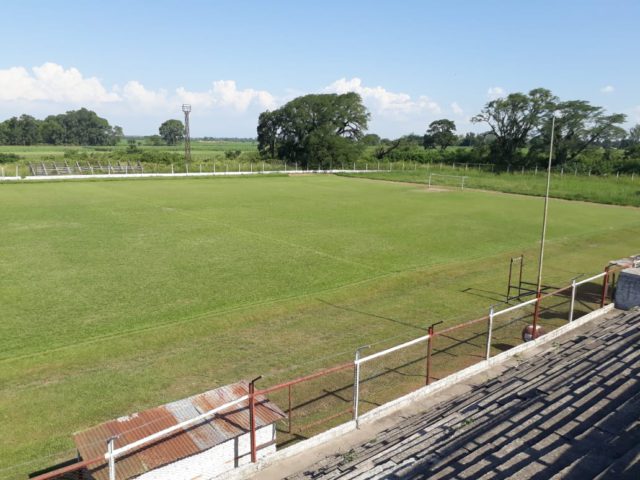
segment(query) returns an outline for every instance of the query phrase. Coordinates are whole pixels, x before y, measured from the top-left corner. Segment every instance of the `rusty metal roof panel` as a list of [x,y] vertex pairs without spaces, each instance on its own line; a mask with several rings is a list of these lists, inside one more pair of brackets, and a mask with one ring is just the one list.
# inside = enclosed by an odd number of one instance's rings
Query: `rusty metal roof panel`
[[[248,383],[243,381],[238,383],[222,387],[158,407],[107,422],[74,435],[74,440],[81,456],[86,459],[101,456],[106,452],[108,438],[117,437],[115,447],[118,448],[190,419],[236,399],[248,393]],[[249,431],[249,415],[248,400],[221,412],[213,418],[205,420],[125,455],[117,459],[118,478],[127,479],[208,449]],[[282,410],[262,396],[256,396],[256,424],[258,428],[276,422],[285,416]],[[97,480],[107,480],[108,474],[106,463],[91,469],[92,476]]]

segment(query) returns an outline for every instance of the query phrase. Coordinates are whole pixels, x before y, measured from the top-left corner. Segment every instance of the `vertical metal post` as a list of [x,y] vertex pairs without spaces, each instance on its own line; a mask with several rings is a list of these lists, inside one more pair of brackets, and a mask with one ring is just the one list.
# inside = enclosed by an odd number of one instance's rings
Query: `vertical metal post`
[[548,208],[552,165],[554,141],[555,123],[555,115],[553,115],[552,120],[551,137],[547,173],[546,191],[544,203],[542,228],[540,246],[537,282],[537,298],[534,313],[532,339],[535,339],[537,335],[537,323],[541,299],[542,277],[543,269],[544,251],[547,226]]
[[354,375],[353,398],[353,404],[352,408],[353,412],[353,418],[357,429],[359,426],[359,394],[360,372],[360,360],[361,350],[368,348],[372,345],[367,345],[358,348],[355,353],[354,368]]
[[255,417],[255,382],[262,378],[262,375],[252,380],[249,385],[249,405],[250,427],[250,436],[251,458],[252,464],[257,462],[256,430]]
[[289,385],[288,388],[288,433],[290,434],[292,431],[292,385]]
[[539,314],[541,299],[541,292],[539,288],[536,295],[536,301],[534,310],[534,314],[532,328],[533,326],[532,335],[532,340],[535,340],[537,336],[537,326]]
[[429,335],[427,347],[426,371],[426,380],[425,384],[428,385],[430,384],[431,372],[431,360],[432,350],[433,338],[434,328],[432,324],[428,329],[428,335]]
[[522,295],[522,281],[524,262],[524,253],[522,253],[520,257],[519,279],[518,290],[518,294],[520,298]]
[[428,182],[428,189],[430,189],[431,185],[432,174],[430,172]]
[[510,294],[512,282],[512,268],[514,259],[512,256],[510,259],[509,273],[508,278],[508,287],[507,291],[506,300],[509,301],[510,299]]
[[491,306],[490,309],[488,320],[488,331],[487,336],[486,351],[485,356],[486,360],[489,360],[491,353],[492,332],[493,326],[494,310],[494,306]]
[[359,392],[360,370],[360,365],[359,361],[360,357],[360,349],[357,349],[355,354],[354,369],[354,376],[353,399],[353,418],[356,424],[356,429],[358,426],[358,420]]
[[110,437],[107,442],[108,454],[109,458],[108,460],[109,480],[116,480],[115,462],[115,458],[113,454],[115,441],[116,437]]
[[602,296],[600,304],[600,308],[602,308],[605,306],[607,294],[608,293],[609,277],[609,268],[608,265],[605,269],[605,274],[603,279]]
[[464,190],[464,184],[466,176],[465,178],[463,175],[462,180],[461,190]]
[[576,282],[574,278],[572,281],[572,289],[570,305],[569,320],[569,322],[572,322],[574,317],[575,298],[576,296]]

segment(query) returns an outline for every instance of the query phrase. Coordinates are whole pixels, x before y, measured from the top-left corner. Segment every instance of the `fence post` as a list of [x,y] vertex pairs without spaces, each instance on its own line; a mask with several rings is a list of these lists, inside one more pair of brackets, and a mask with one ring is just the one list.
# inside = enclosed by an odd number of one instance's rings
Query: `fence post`
[[491,306],[490,308],[488,320],[488,328],[486,348],[486,352],[485,356],[486,360],[489,360],[491,353],[492,332],[493,326],[494,310],[494,306]]
[[288,433],[290,434],[292,431],[292,385],[290,384],[288,388]]
[[574,317],[574,311],[576,292],[576,282],[574,278],[572,281],[572,290],[570,306],[569,318],[569,322],[572,322]]
[[431,374],[431,361],[433,342],[435,335],[435,326],[443,322],[441,321],[428,326],[428,333],[427,348],[426,371],[426,380],[425,384],[428,385],[430,384]]
[[109,460],[108,459],[109,480],[116,480],[115,461],[113,454],[114,449],[114,445],[116,437],[115,436],[108,439],[107,444]]
[[537,292],[535,307],[534,310],[532,337],[532,340],[535,340],[537,336],[537,325],[538,319],[541,300],[541,292],[539,289]]
[[174,174],[174,166],[175,165],[171,164],[171,173]]
[[359,426],[359,413],[358,409],[359,403],[359,393],[360,371],[360,354],[361,350],[371,347],[368,345],[357,348],[355,353],[354,370],[354,376],[353,399],[353,418],[357,429]]
[[461,190],[464,190],[464,184],[466,176],[465,178],[464,175],[462,179]]
[[252,464],[257,462],[256,430],[255,417],[255,382],[262,378],[262,374],[251,381],[249,385],[249,405],[250,427],[250,436],[251,458]]
[[600,306],[601,309],[605,306],[607,294],[608,293],[609,275],[609,268],[608,266],[604,269],[605,273],[603,280],[602,295]]
[[428,182],[428,189],[430,189],[431,185],[432,174],[430,172]]

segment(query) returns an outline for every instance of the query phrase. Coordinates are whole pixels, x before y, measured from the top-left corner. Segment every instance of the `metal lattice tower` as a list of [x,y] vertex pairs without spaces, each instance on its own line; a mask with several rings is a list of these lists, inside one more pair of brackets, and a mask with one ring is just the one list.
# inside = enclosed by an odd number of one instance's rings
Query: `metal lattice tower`
[[190,136],[189,115],[191,111],[191,105],[187,104],[182,104],[182,110],[185,116],[185,131],[184,136],[185,158],[185,162],[190,164],[191,158],[191,151]]

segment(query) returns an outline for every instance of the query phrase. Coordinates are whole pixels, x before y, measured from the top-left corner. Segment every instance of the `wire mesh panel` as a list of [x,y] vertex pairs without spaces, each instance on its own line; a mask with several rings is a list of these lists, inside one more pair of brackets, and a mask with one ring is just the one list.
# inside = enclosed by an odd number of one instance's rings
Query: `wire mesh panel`
[[487,319],[479,319],[479,320],[471,322],[437,332],[432,341],[432,348],[430,378],[431,383],[485,359],[487,332]]
[[298,382],[283,386],[274,391],[268,393],[268,398],[282,409],[287,416],[277,423],[277,446],[282,447],[322,432],[332,427],[348,420],[352,417],[353,389],[354,372],[351,363],[339,369]]
[[543,296],[540,301],[537,325],[539,325],[547,333],[569,322],[570,318],[572,291],[570,287],[554,292],[553,294]]
[[496,311],[493,322],[491,346],[491,356],[501,353],[522,343],[522,339],[523,331],[527,326],[532,324],[535,307],[535,304],[533,303],[520,307],[503,314]]
[[603,279],[602,277],[576,286],[576,295],[575,302],[574,319],[578,318],[600,308],[602,299],[603,287]]
[[427,341],[423,340],[415,344],[376,358],[361,364],[360,369],[359,398],[359,413],[362,414],[387,402],[418,389],[426,384],[426,373]]

